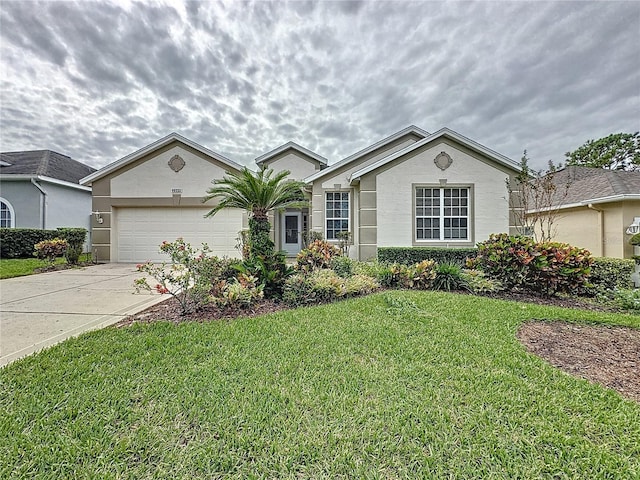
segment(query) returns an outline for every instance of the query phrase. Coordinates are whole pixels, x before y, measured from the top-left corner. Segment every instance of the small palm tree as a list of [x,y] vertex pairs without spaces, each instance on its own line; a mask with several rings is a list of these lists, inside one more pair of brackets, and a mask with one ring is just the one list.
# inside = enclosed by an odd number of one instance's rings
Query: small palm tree
[[239,208],[249,212],[249,244],[251,257],[260,256],[265,257],[272,254],[274,246],[269,238],[270,224],[268,220],[268,213],[274,209],[299,208],[309,205],[304,196],[303,189],[304,183],[285,179],[291,173],[285,170],[273,175],[273,169],[262,169],[255,173],[245,167],[238,174],[228,172],[225,177],[213,181],[214,186],[208,189],[202,203],[216,198],[220,200],[217,206],[207,213],[206,217],[213,216],[222,209],[231,208]]

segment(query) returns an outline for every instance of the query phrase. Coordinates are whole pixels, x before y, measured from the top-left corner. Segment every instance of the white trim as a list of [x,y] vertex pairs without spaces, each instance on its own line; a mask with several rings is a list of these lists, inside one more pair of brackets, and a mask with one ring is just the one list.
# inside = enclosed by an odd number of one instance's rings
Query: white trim
[[8,227],[2,227],[5,228],[15,228],[15,211],[12,205],[9,201],[2,197],[0,197],[0,203],[4,203],[8,208],[10,215],[10,226]]
[[[421,243],[428,244],[438,242],[457,243],[470,242],[472,238],[471,226],[472,222],[471,213],[472,211],[471,186],[437,186],[426,184],[413,184],[414,191],[413,194],[413,204],[414,230],[413,235],[415,243]],[[438,216],[430,215],[424,215],[418,216],[416,212],[418,207],[416,189],[424,189],[439,190],[439,195]],[[465,216],[460,215],[456,216],[451,215],[447,216],[444,212],[446,207],[444,202],[445,198],[444,193],[446,189],[454,190],[452,189],[466,190],[467,206],[449,207],[450,208],[466,208],[467,212]],[[439,222],[438,233],[440,238],[423,238],[421,239],[417,237],[417,222],[418,218],[424,219],[429,218],[438,218]],[[467,227],[466,225],[467,234],[466,238],[445,238],[444,234],[445,226],[445,221],[447,218],[452,219],[466,219]],[[424,206],[421,208],[429,208]]]
[[36,175],[12,174],[0,175],[0,181],[28,181],[35,180],[58,185],[70,188],[72,188],[84,191],[91,192],[93,188],[74,183],[53,178],[52,177]]
[[[324,224],[323,228],[324,230],[324,236],[327,241],[332,242],[336,242],[340,240],[336,238],[329,239],[327,232],[327,221],[331,219],[332,220],[344,220],[344,217],[328,217],[326,205],[327,201],[327,194],[332,193],[332,194],[339,193],[346,193],[347,195],[348,206],[347,229],[346,231],[351,232],[352,222],[351,218],[352,216],[352,198],[353,196],[351,190],[325,190],[323,196],[323,202]],[[335,203],[335,199],[331,201]]]
[[525,211],[525,214],[531,214],[564,209],[575,208],[587,206],[590,204],[598,204],[609,203],[628,200],[640,200],[640,194],[620,194],[616,195],[595,198],[569,204],[556,205],[539,209],[533,209]]
[[369,153],[398,139],[405,135],[412,133],[418,136],[427,137],[429,133],[413,125],[391,135],[363,149],[316,173],[304,179],[305,183],[310,183],[335,170],[340,167],[352,162]]
[[117,170],[154,151],[165,146],[174,141],[178,141],[204,154],[217,160],[238,171],[242,170],[244,167],[237,163],[182,136],[174,132],[116,161],[109,164],[97,171],[81,179],[79,184],[87,185],[99,179],[116,170]]
[[299,152],[317,161],[323,165],[327,165],[327,159],[319,155],[312,151],[305,148],[294,142],[290,141],[260,156],[255,159],[256,164],[260,165],[269,159],[276,156],[290,148]]
[[408,153],[413,151],[429,143],[442,137],[447,137],[456,141],[490,158],[498,163],[518,172],[522,171],[519,164],[505,156],[498,153],[454,131],[444,127],[433,134],[399,151],[385,157],[353,173],[350,178],[350,184],[357,184],[361,177]]

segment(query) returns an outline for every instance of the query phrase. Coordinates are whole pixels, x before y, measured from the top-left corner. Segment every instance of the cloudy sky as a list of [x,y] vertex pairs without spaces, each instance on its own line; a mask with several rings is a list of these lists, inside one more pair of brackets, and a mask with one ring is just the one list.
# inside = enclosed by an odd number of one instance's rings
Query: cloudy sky
[[404,1],[246,2],[183,2],[0,1],[0,138],[2,151],[52,149],[99,168],[175,131],[238,162],[254,167],[253,159],[291,139],[334,162],[413,123],[431,133],[446,126],[518,161],[526,147],[533,165],[541,169],[549,159],[562,162],[566,151],[614,132],[640,131],[640,2],[408,2]]

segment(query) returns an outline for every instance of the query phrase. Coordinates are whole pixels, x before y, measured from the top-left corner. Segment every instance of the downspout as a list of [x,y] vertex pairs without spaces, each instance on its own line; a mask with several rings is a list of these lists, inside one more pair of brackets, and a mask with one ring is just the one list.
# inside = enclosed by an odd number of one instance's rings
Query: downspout
[[48,194],[42,187],[41,185],[37,183],[34,177],[32,177],[31,182],[41,193],[41,228],[46,230],[46,198]]
[[587,205],[589,209],[593,210],[598,213],[599,235],[599,244],[600,254],[597,256],[604,257],[604,220],[603,215],[604,211],[595,207],[592,203],[590,203]]

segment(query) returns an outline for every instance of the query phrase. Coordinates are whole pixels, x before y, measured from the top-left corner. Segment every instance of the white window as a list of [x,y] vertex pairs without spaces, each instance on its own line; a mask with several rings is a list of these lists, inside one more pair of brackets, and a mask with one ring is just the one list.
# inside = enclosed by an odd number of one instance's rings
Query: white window
[[417,187],[415,191],[415,229],[415,235],[416,241],[465,241],[470,239],[469,218],[469,188],[447,188]]
[[325,236],[327,240],[336,240],[339,238],[336,235],[341,232],[349,231],[350,215],[349,192],[326,192],[325,218],[326,226]]
[[13,228],[15,225],[15,217],[13,209],[10,203],[4,199],[0,198],[0,228]]

